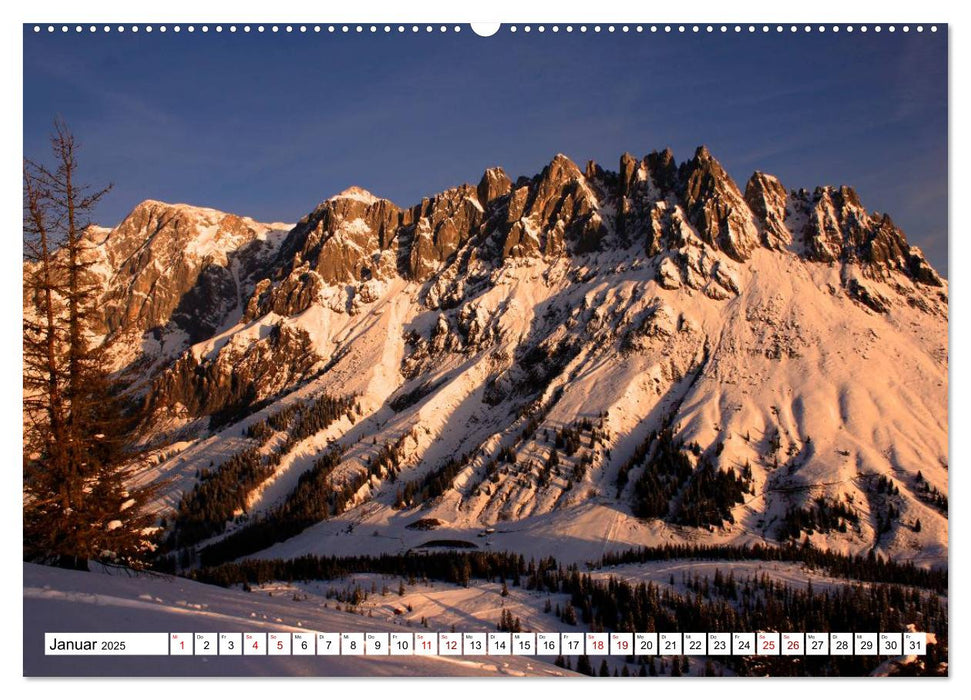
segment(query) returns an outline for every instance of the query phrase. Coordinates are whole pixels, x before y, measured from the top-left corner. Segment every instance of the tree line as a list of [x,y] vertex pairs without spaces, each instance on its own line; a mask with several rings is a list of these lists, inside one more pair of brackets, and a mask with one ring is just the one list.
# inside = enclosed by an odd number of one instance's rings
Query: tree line
[[[193,578],[218,585],[227,586],[245,583],[260,584],[271,581],[322,580],[336,579],[358,573],[377,573],[465,584],[468,579],[511,580],[518,586],[521,578],[529,579],[529,589],[556,592],[567,573],[581,568],[576,563],[565,566],[552,557],[526,559],[522,554],[476,550],[354,556],[350,557],[308,555],[292,559],[251,559],[198,569],[189,575]],[[636,548],[607,554],[584,565],[589,572],[624,565],[661,561],[684,560],[737,562],[752,561],[800,563],[836,578],[857,581],[892,584],[921,588],[943,595],[949,590],[947,569],[926,569],[909,562],[897,562],[871,553],[865,556],[851,555],[791,543],[783,546],[754,545],[750,546],[675,544]]]
[[589,565],[595,569],[627,564],[660,561],[692,559],[710,561],[745,561],[790,562],[802,563],[812,569],[823,571],[834,577],[862,581],[880,582],[921,587],[943,594],[948,591],[948,570],[939,568],[924,568],[907,561],[897,561],[880,556],[871,550],[865,555],[851,555],[812,547],[806,539],[802,544],[791,542],[780,545],[714,545],[670,544],[659,546],[634,548],[620,552],[608,553]]
[[[582,624],[593,631],[851,631],[903,631],[908,625],[937,634],[937,644],[930,646],[921,671],[931,673],[947,658],[948,618],[946,591],[922,589],[909,584],[885,583],[792,586],[764,574],[742,577],[716,570],[713,578],[685,573],[678,588],[673,577],[666,586],[653,582],[633,582],[582,571],[578,565],[564,566],[551,557],[528,560],[516,553],[479,551],[347,557],[306,556],[291,560],[248,560],[192,572],[196,579],[221,585],[253,585],[280,580],[333,580],[367,572],[398,576],[409,581],[436,580],[467,586],[472,579],[501,582],[504,592],[509,585],[568,598],[555,612],[567,624]],[[718,661],[740,675],[866,675],[884,659],[874,656],[779,658],[759,657],[724,657]],[[517,619],[504,613],[497,623],[504,630],[517,628]],[[617,558],[623,561],[646,554],[644,550]],[[822,561],[838,560],[842,555],[826,552]],[[645,666],[647,659],[631,656],[627,661]],[[735,559],[753,552],[737,549]],[[882,571],[894,572],[894,565],[887,563]],[[553,613],[549,603],[544,612]]]

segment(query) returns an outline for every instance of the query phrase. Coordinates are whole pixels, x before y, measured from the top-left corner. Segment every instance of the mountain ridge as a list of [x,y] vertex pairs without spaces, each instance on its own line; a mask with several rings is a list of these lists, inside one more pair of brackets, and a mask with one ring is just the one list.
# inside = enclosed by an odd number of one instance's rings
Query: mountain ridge
[[[618,183],[617,227],[622,229],[627,218],[636,215],[637,195],[654,205],[662,203],[657,188],[667,189],[686,210],[688,222],[696,227],[704,242],[741,262],[754,246],[783,247],[803,243],[802,255],[821,262],[833,262],[846,253],[859,256],[863,263],[894,263],[910,277],[927,285],[940,286],[940,277],[887,214],[867,213],[851,186],[820,186],[810,193],[806,190],[786,191],[777,178],[757,170],[747,181],[744,194],[705,146],[698,147],[693,158],[676,165],[670,150],[652,153],[639,160],[625,152],[617,172],[606,171],[591,160],[584,171],[560,152],[541,173],[531,178],[519,177],[515,187],[501,167],[486,169],[477,187],[465,183],[424,199],[419,203],[405,209],[356,185],[326,199],[291,229],[277,255],[278,268],[290,264],[290,273],[309,257],[313,260],[324,258],[317,271],[325,282],[348,282],[373,273],[360,259],[388,249],[400,233],[411,235],[408,264],[398,270],[423,281],[469,237],[468,230],[481,223],[469,206],[481,213],[499,198],[509,196],[507,231],[503,246],[503,256],[525,254],[539,250],[521,222],[522,208],[535,206],[537,197],[544,206],[563,205],[562,201],[547,202],[558,186],[593,180],[600,186]],[[233,215],[202,207],[144,200],[112,232],[123,230],[146,210],[158,207],[225,218]],[[343,248],[335,240],[328,219],[365,221],[362,240],[355,239],[354,232],[341,231],[348,240]],[[801,240],[783,229],[789,203],[806,218]],[[306,227],[322,229],[308,243]],[[261,224],[241,218],[260,227],[280,229],[281,224]],[[543,253],[556,253],[558,244],[555,239]],[[536,192],[521,190],[529,182],[537,183]],[[361,248],[364,255],[352,255],[350,247]],[[335,251],[319,250],[331,243]],[[573,212],[575,219],[589,212]],[[320,240],[322,234],[331,234],[327,240]]]
[[[178,510],[180,494],[193,492],[200,469],[218,469],[240,450],[253,449],[267,477],[241,495],[235,521],[213,524],[214,537],[246,540],[248,528],[292,511],[303,482],[332,495],[285,545],[286,552],[321,551],[341,529],[356,523],[388,537],[352,546],[372,548],[415,539],[404,526],[418,517],[437,518],[459,538],[500,522],[536,523],[536,531],[588,543],[576,551],[664,540],[781,541],[794,535],[845,551],[877,551],[939,564],[947,554],[947,285],[888,216],[868,211],[848,186],[787,191],[775,177],[756,171],[741,189],[704,146],[680,164],[669,150],[621,158],[616,172],[590,162],[582,169],[560,153],[537,175],[511,180],[501,168],[487,169],[476,185],[461,184],[405,209],[355,186],[322,202],[285,233],[243,218],[155,227],[169,244],[141,268],[115,271],[122,285],[107,291],[114,333],[157,338],[125,358],[149,412],[144,438],[161,459],[143,478],[175,478],[160,507]],[[151,314],[114,311],[146,269],[160,267],[177,277],[153,276]],[[322,396],[352,398],[354,410],[305,436],[309,407]],[[174,249],[200,239],[229,241],[194,258],[188,274]],[[151,201],[123,231],[142,238],[158,219]],[[340,462],[320,467],[324,454],[340,446]]]

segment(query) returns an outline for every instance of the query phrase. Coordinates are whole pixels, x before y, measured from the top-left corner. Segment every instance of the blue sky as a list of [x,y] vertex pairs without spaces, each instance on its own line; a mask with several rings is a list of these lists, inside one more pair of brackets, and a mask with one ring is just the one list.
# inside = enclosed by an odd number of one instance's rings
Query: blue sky
[[320,201],[353,184],[405,206],[461,182],[476,182],[485,168],[501,164],[512,177],[536,173],[559,151],[581,164],[590,158],[613,170],[624,150],[639,155],[670,146],[681,161],[705,143],[742,187],[754,169],[773,173],[790,189],[825,184],[852,184],[868,208],[888,212],[940,271],[947,273],[947,32],[748,34],[500,33],[487,39],[465,29],[460,34],[220,33],[36,33],[24,27],[24,150],[29,157],[45,157],[52,117],[63,115],[83,144],[81,163],[87,182],[116,184],[96,216],[101,224],[114,225],[137,203],[147,198],[209,206],[266,221],[296,221]]

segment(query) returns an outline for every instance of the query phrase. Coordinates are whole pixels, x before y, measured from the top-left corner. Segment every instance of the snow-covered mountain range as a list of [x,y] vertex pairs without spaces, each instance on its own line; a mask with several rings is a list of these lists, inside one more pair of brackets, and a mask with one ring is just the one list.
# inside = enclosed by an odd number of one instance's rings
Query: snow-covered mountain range
[[210,558],[396,552],[429,543],[520,551],[575,561],[640,544],[786,541],[794,539],[853,553],[876,552],[929,565],[946,565],[948,469],[948,286],[887,215],[867,211],[851,187],[789,191],[772,175],[756,172],[741,189],[704,146],[679,165],[670,151],[621,157],[617,172],[557,155],[538,175],[512,180],[500,167],[406,209],[355,187],[324,201],[292,227],[184,205],[143,202],[116,229],[91,229],[92,252],[104,290],[100,331],[111,340],[119,368],[147,412],[143,439],[156,455],[142,480],[167,479],[158,506],[182,546],[215,547]]

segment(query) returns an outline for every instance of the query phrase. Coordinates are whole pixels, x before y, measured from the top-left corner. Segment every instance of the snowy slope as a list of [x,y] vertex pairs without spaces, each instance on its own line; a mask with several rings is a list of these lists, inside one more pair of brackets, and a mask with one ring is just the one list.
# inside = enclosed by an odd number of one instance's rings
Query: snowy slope
[[[948,425],[947,286],[886,216],[867,212],[849,187],[787,193],[775,178],[757,172],[743,192],[704,148],[678,167],[669,152],[622,160],[619,174],[591,164],[583,171],[560,154],[538,176],[513,183],[500,169],[488,171],[477,188],[463,185],[405,210],[355,187],[327,200],[305,217],[248,272],[218,329],[188,346],[176,363],[161,369],[148,392],[154,417],[146,437],[158,447],[157,462],[139,478],[169,480],[157,506],[170,515],[201,470],[212,469],[255,442],[244,431],[269,417],[323,395],[355,398],[356,412],[293,442],[286,427],[260,446],[275,473],[245,497],[246,507],[226,529],[229,534],[280,508],[323,453],[339,445],[344,452],[326,487],[355,486],[346,510],[266,550],[261,556],[402,551],[435,537],[577,561],[638,544],[785,540],[794,512],[828,508],[844,514],[839,522],[795,530],[818,546],[944,565],[947,559]],[[690,525],[698,483],[688,476],[671,493],[669,511],[637,518],[638,485],[660,447],[647,439],[667,426],[697,475],[705,464],[747,476],[730,507]],[[405,495],[452,460],[465,457],[442,492],[415,499]],[[216,233],[198,226],[189,250],[210,250]],[[440,522],[434,534],[406,528],[421,517]],[[372,468],[384,450],[394,448],[396,464]]]
[[[496,659],[476,657],[304,657],[282,656],[242,657],[169,657],[43,656],[44,632],[238,632],[259,631],[385,632],[413,630],[400,624],[323,607],[324,599],[316,596],[294,601],[294,594],[270,596],[264,591],[249,593],[209,586],[181,579],[144,574],[77,572],[24,564],[24,676],[241,676],[557,676],[574,675],[545,660],[513,656]],[[473,628],[470,624],[463,631],[492,631],[494,623]]]

